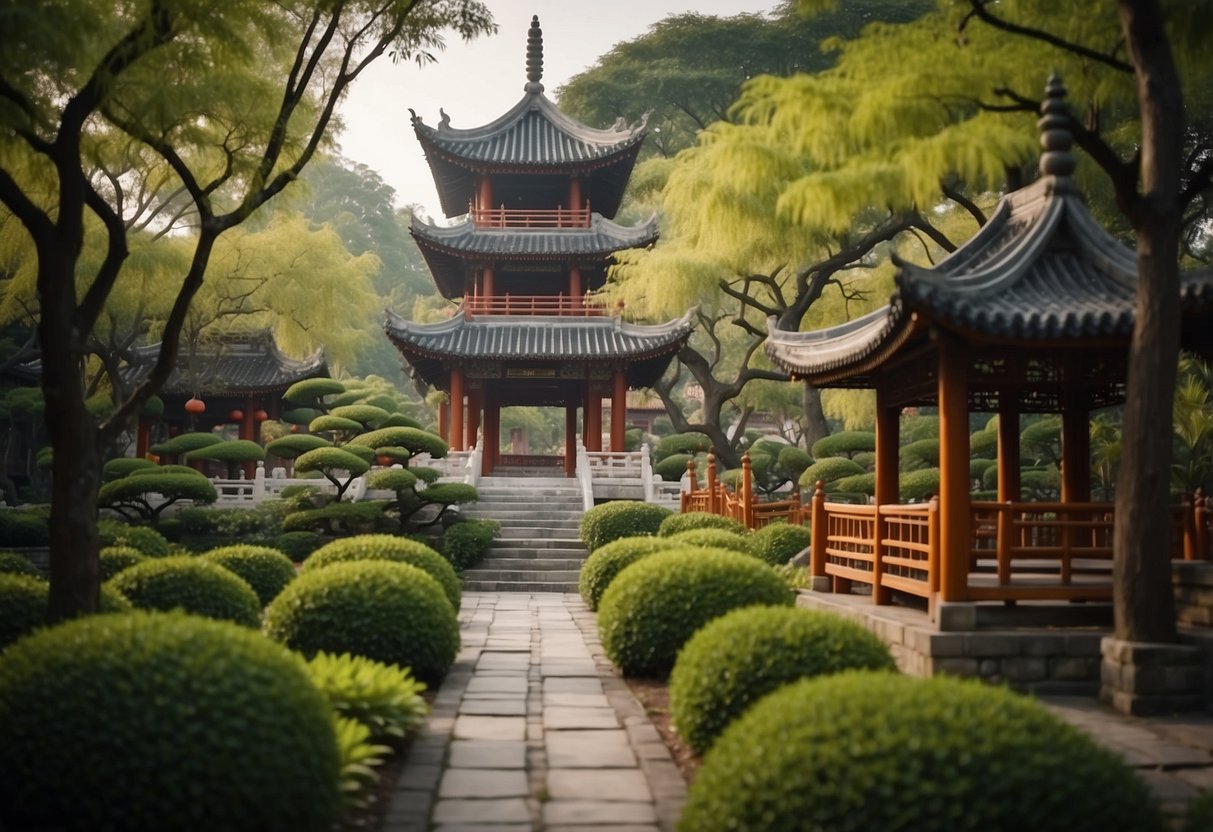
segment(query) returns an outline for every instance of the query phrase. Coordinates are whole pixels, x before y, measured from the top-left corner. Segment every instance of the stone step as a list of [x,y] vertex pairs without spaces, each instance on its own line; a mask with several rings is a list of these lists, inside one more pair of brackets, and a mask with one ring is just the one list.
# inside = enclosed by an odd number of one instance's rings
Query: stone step
[[[497,520],[502,530],[527,529],[533,529],[538,528],[558,530],[567,533],[561,536],[571,537],[579,537],[579,524],[571,521],[551,520],[540,518]],[[487,519],[497,519],[485,517]]]
[[478,503],[476,504],[467,504],[461,507],[462,513],[469,516],[475,514],[489,516],[500,521],[541,517],[549,519],[567,520],[579,524],[584,513],[581,509],[568,509],[553,507],[518,508],[511,504],[512,508],[500,508],[498,503],[486,505]]
[[494,545],[490,547],[487,557],[501,557],[521,559],[548,558],[571,558],[583,560],[589,554],[583,546],[563,546],[559,545],[543,546],[536,544],[543,543],[559,544],[563,541],[544,541],[526,542],[522,546],[508,545],[497,545],[500,541],[494,541]]
[[498,539],[511,540],[540,539],[551,539],[556,538],[570,540],[575,540],[579,539],[571,527],[567,528],[540,526],[507,526],[503,525]]
[[465,581],[464,589],[468,591],[485,592],[517,592],[578,594],[578,587],[577,582],[545,583],[525,581],[487,580],[476,580],[472,581]]
[[525,558],[503,557],[493,555],[484,559],[476,566],[474,570],[527,571],[580,571],[583,562],[583,558],[561,558],[543,557]]
[[575,493],[559,492],[552,490],[533,491],[522,489],[498,492],[486,492],[478,489],[478,502],[495,504],[500,503],[551,503],[569,507],[581,507],[582,499],[579,492]]
[[579,570],[550,570],[546,571],[514,570],[503,570],[474,568],[464,571],[464,581],[522,581],[536,583],[572,583],[576,584],[579,578]]

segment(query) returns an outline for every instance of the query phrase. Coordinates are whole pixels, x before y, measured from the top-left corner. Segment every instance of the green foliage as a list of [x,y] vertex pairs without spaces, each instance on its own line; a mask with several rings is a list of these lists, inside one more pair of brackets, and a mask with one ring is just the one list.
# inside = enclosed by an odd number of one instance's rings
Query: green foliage
[[378,425],[389,416],[389,412],[379,407],[365,404],[350,404],[335,407],[330,410],[330,415],[339,418],[351,419],[365,426]]
[[675,514],[665,518],[659,527],[657,532],[659,536],[668,537],[694,529],[722,529],[738,535],[744,535],[748,533],[748,529],[739,521],[733,518],[702,512],[689,512],[680,514]]
[[998,481],[998,466],[996,461],[995,464],[990,466],[983,471],[981,478],[981,485],[984,490],[996,490]]
[[998,438],[997,430],[984,430],[975,432],[970,435],[970,454],[972,458],[992,460],[996,459]]
[[500,532],[500,524],[494,520],[467,518],[449,526],[444,530],[441,544],[443,556],[458,570],[468,569],[479,563],[487,553],[493,540]]
[[265,537],[275,534],[281,526],[282,517],[289,509],[289,504],[283,500],[267,500],[255,508],[215,508],[191,507],[183,508],[173,516],[181,522],[183,530],[189,534],[203,536],[209,535],[246,540]]
[[579,593],[591,611],[597,611],[603,593],[620,572],[638,560],[656,552],[675,548],[673,541],[666,537],[632,536],[617,539],[595,549],[583,562],[579,575]]
[[100,575],[102,581],[107,581],[126,569],[146,560],[147,556],[130,546],[108,546],[101,549],[99,553]]
[[866,472],[862,474],[856,474],[840,478],[832,482],[829,487],[830,491],[865,495],[872,496],[875,492],[875,472]]
[[927,468],[937,468],[939,464],[940,444],[938,439],[923,439],[902,446],[899,453],[900,459],[899,464],[901,472],[905,472]]
[[273,542],[273,548],[279,550],[291,560],[297,563],[303,561],[317,548],[322,544],[322,539],[316,533],[308,531],[288,531],[276,537]]
[[179,435],[165,442],[153,445],[149,449],[152,453],[162,456],[166,455],[177,456],[199,449],[221,443],[223,441],[217,434],[194,432]]
[[1046,415],[1026,426],[1020,434],[1020,448],[1021,458],[1024,465],[1059,465],[1061,458],[1061,417],[1054,415]]
[[400,491],[413,488],[418,481],[416,475],[407,469],[399,468],[390,468],[371,471],[367,478],[368,487],[372,489],[381,489],[395,491]]
[[449,450],[449,446],[437,435],[417,428],[405,427],[387,427],[365,433],[353,438],[349,444],[375,449],[386,446],[405,447],[412,455],[427,453],[434,458],[444,458]]
[[782,447],[776,458],[778,467],[784,471],[790,481],[796,482],[805,469],[814,462],[813,458],[801,448],[791,445]]
[[922,679],[881,672],[853,671],[837,675],[794,682],[769,695],[740,717],[718,738],[690,790],[678,828],[696,832],[736,829],[789,830],[815,828],[851,832],[911,828],[923,832],[966,830],[1068,832],[1077,829],[1144,832],[1165,828],[1145,785],[1121,758],[1031,700],[1004,689],[944,676]]
[[177,613],[141,613],[83,618],[43,631],[13,646],[0,661],[0,770],[0,802],[14,828],[161,830],[256,832],[267,829],[330,830],[338,812],[338,760],[329,707],[310,682],[299,658],[248,629]]
[[591,552],[603,545],[619,538],[635,535],[656,535],[662,522],[674,513],[668,509],[657,505],[631,501],[612,501],[592,508],[584,513],[581,520],[579,530],[581,540]]
[[1184,823],[1180,832],[1200,832],[1204,830],[1213,829],[1213,791],[1205,793],[1189,802],[1185,812]]
[[31,512],[4,508],[0,508],[0,546],[13,547],[36,547],[49,545],[49,531],[46,518]]
[[702,547],[729,550],[749,555],[753,554],[748,540],[737,532],[720,528],[698,528],[679,532],[675,534],[666,536],[673,545],[684,546]]
[[599,631],[606,654],[627,676],[666,677],[683,645],[701,626],[730,610],[751,605],[791,605],[793,598],[785,584],[769,567],[750,556],[738,553],[690,548],[680,548],[647,556],[621,572],[602,595],[598,613]]
[[384,518],[383,512],[386,504],[378,501],[356,503],[346,502],[331,503],[319,508],[301,510],[287,515],[283,522],[283,532],[349,533],[358,534],[370,532],[382,525]]
[[293,408],[283,412],[281,416],[281,420],[288,424],[299,426],[305,426],[310,424],[313,420],[322,415],[320,410],[313,408]]
[[820,462],[823,458],[834,457],[843,457],[850,458],[859,453],[875,451],[876,438],[874,433],[862,431],[842,431],[819,439],[812,446],[812,456]]
[[169,542],[157,530],[144,526],[136,526],[112,519],[106,518],[98,521],[97,528],[101,546],[129,546],[148,556],[161,557],[169,553]]
[[18,553],[4,551],[0,551],[0,574],[10,574],[27,576],[45,580],[42,574],[27,557]]
[[380,423],[380,428],[397,427],[407,427],[419,429],[423,427],[420,421],[407,415],[400,413],[390,413],[387,418]]
[[870,470],[874,469],[877,454],[873,451],[856,453],[851,460],[866,470]]
[[665,457],[653,465],[653,471],[665,481],[670,482],[678,482],[687,472],[687,464],[695,457],[691,454],[685,453],[674,453]]
[[295,466],[296,471],[310,471],[327,472],[344,471],[353,476],[358,476],[370,469],[369,463],[342,448],[330,447],[321,447],[303,453],[296,459]]
[[374,738],[401,738],[422,724],[429,709],[420,695],[425,689],[425,685],[413,679],[407,670],[350,654],[332,655],[320,651],[307,664],[307,672],[312,682],[338,715],[357,721],[367,727]]
[[188,556],[169,556],[144,561],[120,572],[107,583],[122,594],[138,609],[167,611],[179,608],[195,615],[232,622],[254,628],[259,625],[261,607],[256,594],[247,582],[221,566]]
[[108,460],[102,468],[105,479],[117,479],[128,475],[137,471],[156,468],[157,464],[150,460],[139,457],[122,457]]
[[735,610],[707,623],[683,646],[669,678],[670,708],[677,732],[697,754],[705,754],[726,727],[762,697],[784,685],[800,679],[832,674],[849,669],[896,670],[886,644],[859,624],[831,614],[786,607],[753,607]]
[[244,544],[236,544],[213,549],[205,553],[202,559],[220,566],[247,582],[256,594],[261,607],[265,606],[285,588],[295,577],[295,569],[291,560],[279,550],[268,547]]
[[262,461],[265,455],[264,449],[258,444],[250,440],[228,440],[206,446],[186,453],[185,458],[189,461],[201,461],[205,460],[229,463],[238,463]]
[[314,433],[321,432],[337,432],[354,433],[362,430],[363,426],[356,420],[323,414],[314,418],[308,425],[308,429]]
[[991,469],[997,470],[997,462],[995,459],[981,458],[974,458],[970,460],[970,479],[981,482],[986,472]]
[[44,624],[49,594],[49,586],[43,578],[26,575],[0,573],[0,650]]
[[376,456],[375,452],[371,449],[363,446],[346,444],[340,449],[354,455],[369,465],[374,464]]
[[663,437],[658,442],[653,451],[655,460],[659,463],[672,455],[693,455],[697,453],[707,452],[711,447],[711,440],[703,434],[697,433],[680,433]]
[[340,789],[345,810],[349,812],[367,808],[370,804],[370,794],[378,781],[377,767],[381,766],[392,749],[386,746],[372,742],[370,729],[358,721],[333,713],[333,723],[338,747],[340,767]]
[[314,551],[304,564],[301,570],[304,574],[339,563],[355,561],[373,561],[382,560],[406,563],[423,570],[438,582],[455,611],[460,609],[462,584],[452,565],[431,547],[410,539],[391,535],[381,534],[377,535],[361,535],[333,541]]
[[806,527],[779,522],[766,525],[752,533],[748,540],[752,553],[772,566],[780,566],[787,563],[790,559],[804,549],[808,548],[811,542],[811,530]]
[[437,483],[426,487],[419,495],[423,499],[428,502],[446,505],[462,504],[476,501],[480,498],[474,486],[463,483],[455,483]]
[[321,652],[356,654],[381,662],[410,668],[417,678],[431,684],[439,682],[452,663],[460,643],[457,616],[438,582],[419,568],[404,563],[361,561],[337,564],[301,575],[265,609],[264,630],[267,635],[308,656]]
[[938,494],[940,485],[940,472],[938,468],[929,468],[904,473],[900,476],[899,481],[900,498],[904,500],[919,501],[927,499]]
[[308,451],[331,446],[331,442],[323,437],[307,434],[289,434],[265,444],[265,455],[283,458],[294,458]]
[[153,522],[170,506],[184,500],[197,504],[209,504],[218,500],[218,492],[209,480],[197,472],[186,473],[167,473],[136,471],[129,475],[103,484],[98,493],[98,505],[124,512],[132,512],[143,520]]
[[294,404],[305,405],[312,405],[327,396],[334,396],[345,392],[345,385],[338,381],[328,378],[314,378],[302,380],[291,385],[283,395],[283,399]]
[[848,458],[842,457],[821,458],[802,473],[799,482],[800,488],[813,489],[818,480],[825,482],[828,488],[832,482],[843,478],[867,473],[863,468]]
[[1023,499],[1042,501],[1056,500],[1060,498],[1061,482],[1059,470],[1053,466],[1049,466],[1043,469],[1023,469],[1020,476]]

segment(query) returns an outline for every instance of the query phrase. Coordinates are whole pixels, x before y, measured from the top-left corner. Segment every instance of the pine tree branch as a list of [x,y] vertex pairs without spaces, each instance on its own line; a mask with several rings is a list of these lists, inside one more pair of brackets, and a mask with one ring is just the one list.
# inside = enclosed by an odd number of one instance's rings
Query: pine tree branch
[[1013,23],[993,15],[987,8],[991,0],[969,0],[972,10],[964,16],[958,27],[958,31],[963,31],[971,19],[975,17],[996,28],[1009,33],[1043,42],[1068,52],[1103,64],[1121,72],[1133,74],[1133,67],[1128,63],[1108,54],[1066,40],[1046,31]]

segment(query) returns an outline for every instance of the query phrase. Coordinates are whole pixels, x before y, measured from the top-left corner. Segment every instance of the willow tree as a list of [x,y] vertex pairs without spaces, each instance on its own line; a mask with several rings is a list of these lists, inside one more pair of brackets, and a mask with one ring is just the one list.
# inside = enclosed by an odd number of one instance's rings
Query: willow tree
[[[337,0],[333,2],[234,0],[220,4],[195,0],[129,0],[106,4],[77,0],[51,4],[19,0],[0,9],[6,45],[0,56],[0,200],[33,240],[47,426],[54,449],[49,617],[53,620],[96,609],[99,589],[96,524],[100,450],[125,429],[173,369],[190,303],[202,285],[217,241],[294,181],[324,143],[340,99],[365,68],[387,52],[404,59],[430,60],[448,26],[466,38],[492,29],[487,10],[477,0]],[[148,377],[97,426],[88,414],[80,369],[90,340],[130,251],[132,216],[149,216],[147,230],[189,214],[190,256],[174,287],[158,361]]]

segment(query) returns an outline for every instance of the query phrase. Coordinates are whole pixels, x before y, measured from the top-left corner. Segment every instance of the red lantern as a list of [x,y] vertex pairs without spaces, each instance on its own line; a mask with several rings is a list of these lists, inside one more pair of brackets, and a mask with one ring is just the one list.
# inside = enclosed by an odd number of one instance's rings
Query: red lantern
[[259,409],[254,412],[254,419],[258,422],[263,422],[269,419],[269,415],[265,409]]
[[392,463],[392,457],[387,455],[381,454],[377,456],[377,462],[380,466],[389,467]]
[[205,412],[205,403],[200,399],[196,395],[185,403],[184,408],[187,413],[195,415],[201,414]]
[[292,425],[290,432],[293,434],[297,434],[300,430],[300,426],[296,424],[297,425]]
[[244,412],[239,409],[233,409],[229,414],[230,421],[235,422],[241,422],[244,418]]

